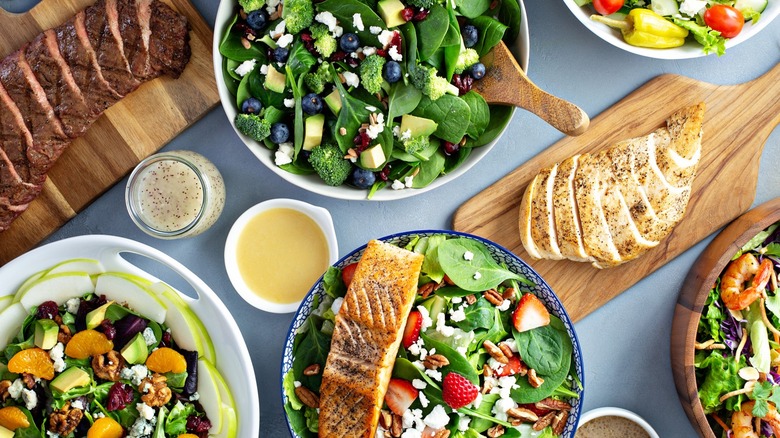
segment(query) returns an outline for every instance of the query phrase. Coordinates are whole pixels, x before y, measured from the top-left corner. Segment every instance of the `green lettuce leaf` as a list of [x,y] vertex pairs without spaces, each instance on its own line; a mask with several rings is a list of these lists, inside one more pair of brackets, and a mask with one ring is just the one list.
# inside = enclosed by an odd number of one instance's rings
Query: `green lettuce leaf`
[[721,36],[720,32],[713,30],[708,27],[700,25],[693,21],[689,21],[676,18],[672,20],[679,26],[689,30],[699,44],[703,46],[704,53],[707,54],[714,52],[719,56],[722,56],[725,52],[725,45],[726,39]]

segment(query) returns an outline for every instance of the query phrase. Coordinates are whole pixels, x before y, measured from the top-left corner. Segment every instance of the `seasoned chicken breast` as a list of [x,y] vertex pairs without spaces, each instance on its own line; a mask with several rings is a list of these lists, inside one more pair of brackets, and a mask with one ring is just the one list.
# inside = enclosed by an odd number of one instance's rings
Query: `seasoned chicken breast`
[[532,226],[531,216],[533,209],[533,205],[532,201],[538,188],[541,175],[539,174],[533,178],[525,190],[521,204],[520,215],[520,235],[523,246],[532,258],[539,259],[542,257],[537,248],[531,232]]
[[557,171],[557,164],[552,167],[541,171],[537,189],[534,192],[532,203],[531,218],[531,234],[537,250],[542,258],[555,259],[562,259],[563,257],[559,249],[555,226],[553,203],[553,187]]
[[574,181],[579,161],[580,155],[576,155],[561,162],[558,167],[554,182],[552,202],[554,211],[555,227],[560,252],[563,257],[578,261],[593,261],[594,259],[587,254],[583,245],[574,187]]

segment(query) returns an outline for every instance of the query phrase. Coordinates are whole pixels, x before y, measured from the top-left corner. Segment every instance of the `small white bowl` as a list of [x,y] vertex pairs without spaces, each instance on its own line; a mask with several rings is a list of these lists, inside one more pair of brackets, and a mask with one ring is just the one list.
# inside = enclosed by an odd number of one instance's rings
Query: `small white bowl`
[[657,433],[648,422],[634,412],[622,408],[614,407],[603,407],[588,411],[580,417],[578,429],[580,428],[588,422],[597,418],[612,416],[625,418],[635,423],[644,429],[651,438],[660,438]]
[[262,298],[252,291],[246,283],[239,270],[236,258],[237,246],[240,235],[250,220],[262,212],[277,208],[293,209],[304,214],[313,220],[323,232],[328,246],[328,266],[333,265],[338,259],[338,246],[333,221],[328,210],[297,200],[281,198],[264,201],[248,209],[235,221],[227,237],[224,256],[226,269],[230,280],[235,289],[246,302],[258,309],[273,313],[288,313],[296,311],[300,304],[300,301],[285,304],[275,303]]

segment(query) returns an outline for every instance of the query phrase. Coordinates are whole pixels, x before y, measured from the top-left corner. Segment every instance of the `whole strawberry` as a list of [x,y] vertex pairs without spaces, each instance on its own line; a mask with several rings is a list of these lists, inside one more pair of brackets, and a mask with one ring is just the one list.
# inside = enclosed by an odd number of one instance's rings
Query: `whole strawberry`
[[466,406],[475,400],[479,392],[479,388],[466,378],[458,373],[450,372],[444,377],[442,391],[442,398],[451,408],[456,409]]

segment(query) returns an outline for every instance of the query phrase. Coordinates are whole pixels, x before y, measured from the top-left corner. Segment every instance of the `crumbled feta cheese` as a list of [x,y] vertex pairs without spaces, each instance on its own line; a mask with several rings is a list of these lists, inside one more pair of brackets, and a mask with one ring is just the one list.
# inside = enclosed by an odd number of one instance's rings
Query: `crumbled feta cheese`
[[66,366],[64,360],[64,343],[59,342],[49,351],[49,355],[53,362],[55,372],[63,372]]
[[396,125],[394,126],[393,126],[392,130],[394,137],[398,138],[400,134],[400,125]]
[[376,53],[376,49],[375,47],[367,46],[363,48],[362,53],[367,57],[372,55]]
[[133,385],[137,386],[140,385],[141,381],[148,376],[148,370],[145,365],[137,364],[130,368],[131,374],[132,372],[130,379],[127,379],[132,381]]
[[385,124],[384,126],[385,117],[383,113],[375,113],[376,117],[376,123],[370,125],[366,130],[366,134],[372,139],[376,139],[384,130]]
[[510,338],[503,341],[503,343],[507,345],[513,353],[514,352],[518,352],[518,350],[516,342],[513,338]]
[[458,425],[458,430],[462,432],[468,431],[471,418],[472,417],[464,416],[462,417],[461,417],[459,422]]
[[680,4],[679,11],[680,13],[688,16],[693,17],[699,13],[703,9],[707,6],[707,0],[685,0]]
[[331,304],[331,309],[334,314],[338,314],[341,306],[343,302],[343,298],[341,297],[336,297],[338,298],[334,299],[332,306]]
[[352,72],[346,71],[342,73],[342,74],[344,78],[345,84],[350,87],[357,87],[359,84],[359,79],[358,75]]
[[512,399],[508,397],[502,397],[497,400],[492,409],[493,414],[500,420],[506,420],[507,416],[506,412],[510,409],[517,407],[517,403]]
[[407,429],[402,433],[401,438],[422,438],[422,434],[419,430],[415,429]]
[[292,163],[292,158],[294,154],[294,148],[293,144],[289,142],[280,143],[274,157],[276,166],[281,166],[287,164]]
[[423,408],[427,408],[429,404],[429,401],[427,397],[423,392],[419,392],[418,396],[421,404]]
[[71,407],[75,409],[84,410],[84,405],[81,399],[76,399],[71,402]]
[[477,396],[473,402],[472,403],[473,408],[478,409],[481,404],[482,400],[482,393],[480,392],[478,392]]
[[441,429],[445,427],[449,422],[449,417],[445,409],[440,405],[438,405],[433,408],[429,414],[425,417],[424,422],[427,426],[433,429]]
[[390,187],[394,190],[401,190],[405,188],[405,187],[404,183],[399,180],[395,179]]
[[378,38],[379,42],[384,46],[382,47],[389,45],[392,40],[394,36],[395,32],[387,30],[382,30],[380,34],[379,32]]
[[242,77],[253,71],[256,65],[256,59],[251,59],[243,62],[235,69],[235,73]]
[[94,419],[104,418],[105,416],[105,414],[99,411],[92,414],[92,415]]
[[301,387],[302,385],[300,381],[294,381],[294,387],[297,388]]
[[286,26],[285,20],[281,20],[273,30],[269,31],[269,36],[274,39],[278,38],[280,36],[285,32]]
[[391,59],[395,61],[400,62],[404,59],[401,53],[399,53],[398,49],[395,45],[389,49],[388,54]]
[[432,378],[434,380],[441,382],[442,380],[442,375],[440,371],[432,369],[428,369],[424,370],[425,374]]
[[465,253],[464,251],[463,258],[464,260],[469,261],[473,260],[474,256],[474,253],[470,251],[466,251]]
[[343,34],[343,28],[340,26],[335,26],[333,30],[331,31],[334,38],[340,38]]
[[284,35],[277,39],[277,42],[276,40],[278,46],[284,48],[291,44],[294,38],[292,34],[284,34]]
[[466,319],[466,316],[464,311],[462,307],[459,307],[457,310],[453,307],[449,312],[452,321],[457,322],[458,322],[462,321]]
[[12,399],[17,400],[19,399],[24,388],[23,383],[21,379],[17,378],[8,389],[8,392]]
[[369,105],[364,107],[368,111],[372,112],[376,112],[377,110],[377,108],[373,106]]
[[260,67],[260,72],[262,75],[266,75],[268,74],[269,66],[266,64],[265,64]]
[[60,438],[60,434],[47,430],[46,433],[48,438]]
[[384,438],[385,436],[384,432],[387,431],[380,425],[377,426],[374,437],[377,438]]
[[81,300],[78,298],[72,298],[66,301],[66,308],[67,312],[73,314],[77,314],[79,309]]
[[140,417],[135,420],[128,434],[128,438],[138,438],[151,435],[154,431],[154,426],[156,418],[154,418],[150,421]]
[[319,13],[315,15],[314,19],[318,22],[326,25],[331,33],[332,33],[337,25],[337,19],[331,12],[325,11]]
[[284,106],[288,108],[294,108],[295,106],[295,100],[291,98],[289,99],[284,99]]
[[445,320],[445,314],[442,312],[437,315],[436,331],[440,333],[445,337],[449,337],[453,336],[455,330],[454,327],[447,326]]
[[458,296],[451,298],[451,302],[454,304],[458,304],[463,302],[463,298],[461,297],[456,297]]
[[370,26],[369,28],[369,32],[374,35],[377,35],[381,33],[383,29],[381,27],[377,26]]
[[362,17],[359,13],[355,13],[352,18],[353,18],[353,26],[359,31],[364,31],[365,29]]
[[489,359],[488,357],[488,365],[496,372],[500,374],[503,370],[504,366],[505,365],[500,362],[496,361],[494,358],[490,357]]
[[504,300],[503,300],[502,304],[497,307],[499,311],[504,311],[508,310],[511,304],[511,301],[506,299]]
[[136,408],[142,418],[149,420],[155,416],[155,412],[153,408],[145,403],[137,403]]
[[157,339],[152,328],[150,327],[146,327],[142,333],[142,335],[144,339],[147,346],[149,346],[153,345],[157,343]]
[[412,386],[417,389],[422,390],[426,389],[427,388],[427,384],[424,380],[418,379],[413,379],[412,382]]
[[474,280],[479,280],[482,276],[480,272],[478,271],[477,270],[473,276]]
[[200,396],[198,392],[195,392],[189,397],[189,401],[198,401],[200,398]]
[[28,410],[33,410],[37,406],[38,402],[38,397],[35,391],[27,389],[23,389],[21,398],[25,405]]
[[420,304],[417,308],[421,315],[422,323],[420,331],[424,333],[427,329],[433,325],[433,323],[427,308],[421,305]]
[[[405,140],[409,140],[411,137],[411,131],[412,130],[408,129],[401,134],[400,139],[400,140],[404,141]],[[399,128],[400,130],[400,125]]]
[[276,8],[281,2],[282,4],[282,0],[266,0],[266,2],[265,2],[268,7],[272,7]]
[[409,188],[413,187],[413,184],[414,176],[408,176],[404,177],[404,183],[405,187]]

